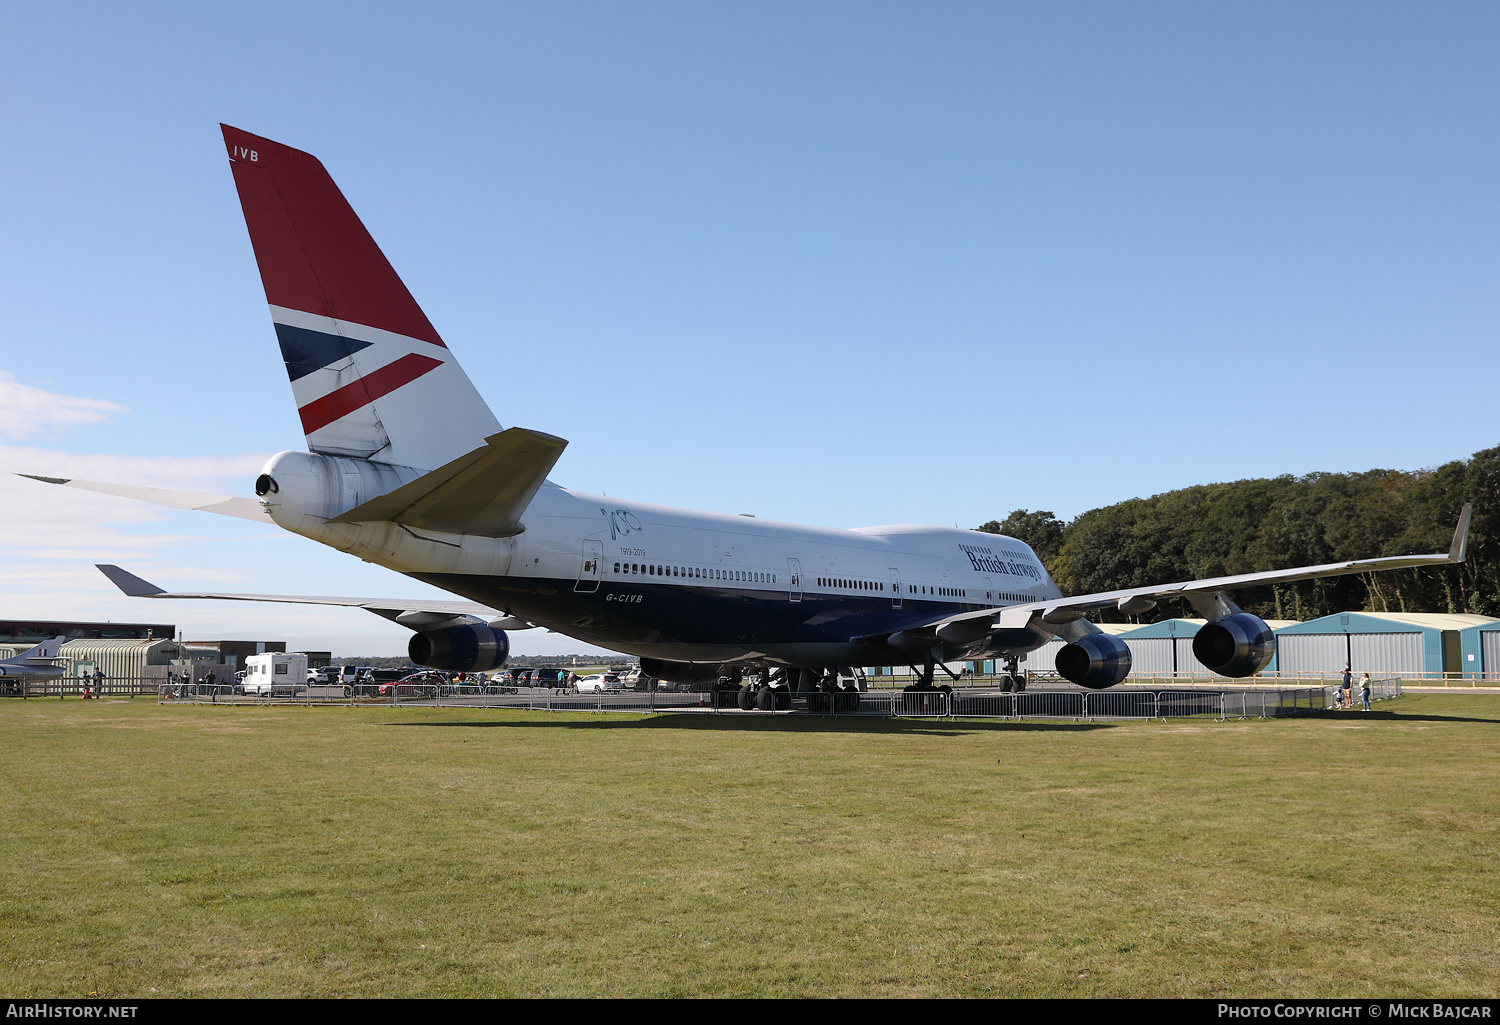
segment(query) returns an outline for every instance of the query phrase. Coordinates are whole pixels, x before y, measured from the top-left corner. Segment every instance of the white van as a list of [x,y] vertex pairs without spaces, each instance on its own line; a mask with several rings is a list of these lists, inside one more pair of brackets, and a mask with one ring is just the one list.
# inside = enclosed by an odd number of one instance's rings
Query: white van
[[306,690],[307,656],[301,653],[266,653],[247,656],[245,673],[242,683],[244,693],[265,695],[284,694],[298,694]]

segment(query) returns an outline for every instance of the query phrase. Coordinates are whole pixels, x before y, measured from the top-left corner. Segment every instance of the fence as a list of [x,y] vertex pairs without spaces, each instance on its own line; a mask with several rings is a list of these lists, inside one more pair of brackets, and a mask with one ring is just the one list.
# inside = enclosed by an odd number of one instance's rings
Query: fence
[[[574,694],[545,689],[492,688],[487,692],[464,693],[452,688],[431,688],[429,692],[362,696],[345,687],[301,688],[295,693],[235,696],[225,685],[189,687],[178,684],[158,687],[157,702],[256,706],[275,704],[400,706],[404,704],[543,711],[636,712],[695,712],[769,715],[777,712],[831,717],[1044,719],[1078,721],[1187,718],[1219,720],[1276,717],[1335,707],[1337,686],[1219,691],[1128,688],[1092,691],[1077,688],[1015,692],[961,690],[782,693],[770,708],[741,710],[738,691],[726,690],[697,693],[610,691],[594,694]],[[1391,676],[1372,681],[1372,701],[1400,696],[1403,682]]]
[[[1330,671],[1266,672],[1243,678],[1215,676],[1203,671],[1196,675],[1187,673],[1155,673],[1143,671],[1131,673],[1124,682],[1134,686],[1157,686],[1176,689],[1196,688],[1255,687],[1275,688],[1317,686],[1338,674]],[[1455,672],[1437,673],[1405,672],[1400,675],[1407,684],[1428,687],[1478,688],[1500,688],[1500,672]],[[916,681],[916,676],[907,673],[880,676],[868,675],[871,689],[901,688]],[[973,687],[999,687],[1000,674],[981,674],[965,675],[956,686]],[[1024,673],[1029,684],[1068,683],[1056,672],[1031,670]],[[939,673],[935,682],[952,682]]]
[[54,677],[50,678],[15,679],[9,678],[0,679],[0,696],[27,698],[50,698],[83,697],[86,688],[91,697],[123,698],[156,695],[161,680],[153,679],[109,677],[97,682],[90,678]]

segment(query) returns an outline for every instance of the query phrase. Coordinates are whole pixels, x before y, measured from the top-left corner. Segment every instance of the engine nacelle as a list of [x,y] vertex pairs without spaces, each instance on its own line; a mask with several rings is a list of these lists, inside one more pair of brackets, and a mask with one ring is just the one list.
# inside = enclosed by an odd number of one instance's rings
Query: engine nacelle
[[710,684],[714,683],[720,678],[719,663],[695,663],[668,661],[651,658],[641,658],[640,663],[641,671],[647,675],[667,682],[681,685]]
[[412,663],[448,672],[485,672],[499,668],[505,661],[509,653],[508,637],[504,632],[482,625],[464,625],[435,630],[416,632],[409,641],[408,652]]
[[1063,647],[1057,654],[1055,662],[1057,671],[1071,682],[1090,689],[1103,689],[1116,685],[1130,673],[1132,662],[1130,650],[1126,644],[1113,635],[1100,633],[1088,635]]
[[1238,613],[1200,628],[1193,641],[1193,652],[1198,661],[1217,674],[1233,678],[1253,675],[1265,667],[1276,652],[1275,637],[1270,627],[1262,619],[1247,613]]

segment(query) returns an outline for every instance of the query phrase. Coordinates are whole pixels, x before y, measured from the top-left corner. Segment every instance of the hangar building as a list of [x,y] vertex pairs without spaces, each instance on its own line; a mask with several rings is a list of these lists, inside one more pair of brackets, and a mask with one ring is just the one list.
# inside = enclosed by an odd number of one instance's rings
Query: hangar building
[[[184,658],[183,646],[171,638],[146,638],[77,639],[64,642],[58,656],[70,660],[75,671],[80,664],[103,671],[107,677],[117,679],[136,679],[148,675],[145,666],[167,666]],[[0,644],[0,657],[11,657],[34,646],[36,642],[29,639],[21,643]]]
[[1283,674],[1300,673],[1330,674],[1340,672],[1347,664],[1354,672],[1391,673],[1406,676],[1427,675],[1439,677],[1445,672],[1461,672],[1463,664],[1460,632],[1497,623],[1494,618],[1467,614],[1347,612],[1337,613],[1277,630],[1277,667]]
[[1489,680],[1500,680],[1500,620],[1469,626],[1459,632],[1460,638],[1461,671],[1466,677]]

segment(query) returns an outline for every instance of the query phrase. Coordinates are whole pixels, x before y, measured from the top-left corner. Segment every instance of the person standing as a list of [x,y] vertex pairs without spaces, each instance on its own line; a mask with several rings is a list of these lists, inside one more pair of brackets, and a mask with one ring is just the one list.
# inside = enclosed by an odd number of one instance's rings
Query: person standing
[[1367,672],[1362,675],[1360,682],[1361,686],[1362,709],[1367,712],[1371,710],[1370,700],[1371,690],[1371,680],[1370,676]]
[[1346,709],[1352,708],[1352,676],[1351,669],[1347,664],[1342,673],[1339,706]]

